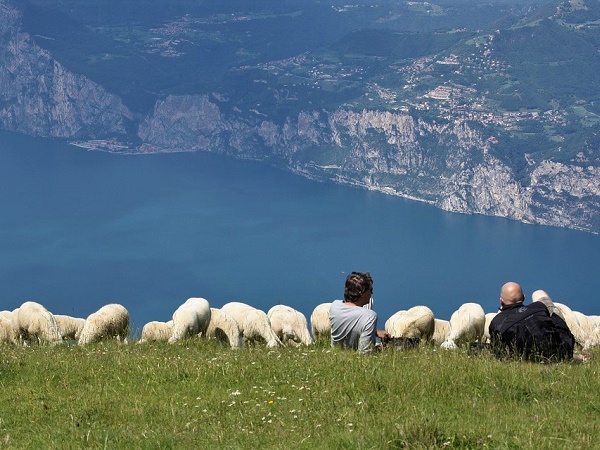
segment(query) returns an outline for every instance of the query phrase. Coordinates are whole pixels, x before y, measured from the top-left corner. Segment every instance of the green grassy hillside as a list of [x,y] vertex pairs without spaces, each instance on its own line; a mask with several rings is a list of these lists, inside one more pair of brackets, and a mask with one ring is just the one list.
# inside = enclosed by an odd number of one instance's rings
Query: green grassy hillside
[[245,348],[237,353],[211,342],[197,340],[178,345],[99,344],[81,348],[75,346],[18,348],[2,345],[0,369],[0,448],[245,448],[499,448],[564,449],[595,448],[600,438],[600,423],[596,420],[600,401],[600,384],[598,358],[581,364],[565,363],[548,365],[498,361],[485,354],[471,355],[464,351],[448,352],[425,347],[414,350],[386,350],[380,354],[360,355],[350,351],[333,350],[323,344],[310,348],[270,351],[263,348]]

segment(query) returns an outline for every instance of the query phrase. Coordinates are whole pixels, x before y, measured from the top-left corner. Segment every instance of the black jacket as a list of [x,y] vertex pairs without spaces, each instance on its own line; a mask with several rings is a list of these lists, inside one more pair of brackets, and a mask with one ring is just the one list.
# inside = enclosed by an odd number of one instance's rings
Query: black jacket
[[501,310],[491,322],[489,327],[490,339],[493,349],[497,356],[515,356],[537,360],[552,359],[556,360],[572,358],[575,340],[564,320],[556,315],[550,315],[546,306],[540,302],[534,302],[530,305],[518,304],[503,306]]

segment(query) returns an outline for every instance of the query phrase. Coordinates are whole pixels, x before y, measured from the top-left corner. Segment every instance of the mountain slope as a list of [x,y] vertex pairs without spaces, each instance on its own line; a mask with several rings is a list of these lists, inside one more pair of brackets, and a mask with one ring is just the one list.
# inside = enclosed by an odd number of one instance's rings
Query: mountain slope
[[132,142],[129,152],[160,151],[211,151],[241,158],[259,159],[316,179],[333,181],[424,201],[450,211],[494,215],[523,221],[600,232],[600,151],[597,73],[600,69],[598,52],[600,9],[596,0],[536,4],[524,2],[418,2],[351,5],[322,2],[234,2],[220,7],[212,2],[182,2],[172,6],[150,1],[144,11],[133,8],[134,0],[122,3],[123,15],[109,14],[112,2],[100,0],[93,7],[73,1],[37,1],[0,2],[0,121],[2,128],[38,136],[78,138],[112,137]]
[[127,121],[131,119],[131,115],[120,99],[82,76],[68,71],[46,51],[36,45],[28,34],[22,32],[20,28],[21,12],[7,5],[0,3],[0,59],[2,66],[0,73],[0,123],[3,129],[35,135],[54,137],[93,137],[98,130],[103,134],[125,134]]

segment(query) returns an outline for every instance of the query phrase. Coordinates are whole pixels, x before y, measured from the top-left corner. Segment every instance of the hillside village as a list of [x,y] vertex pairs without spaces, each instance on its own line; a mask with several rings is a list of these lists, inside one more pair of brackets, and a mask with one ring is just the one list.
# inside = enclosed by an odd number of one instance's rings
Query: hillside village
[[[511,68],[506,62],[494,57],[493,44],[494,34],[473,40],[470,53],[462,56],[453,53],[417,58],[405,64],[394,62],[389,63],[389,73],[397,74],[395,86],[386,81],[367,79],[369,58],[363,63],[356,63],[351,60],[342,61],[322,55],[305,53],[285,59],[238,67],[237,72],[260,70],[266,74],[265,78],[254,79],[255,83],[264,84],[272,93],[278,103],[301,101],[303,90],[324,91],[340,90],[350,86],[363,85],[364,97],[343,103],[345,107],[386,109],[407,112],[411,110],[433,112],[440,119],[458,123],[465,121],[477,122],[487,126],[496,126],[518,132],[520,123],[532,121],[551,126],[565,126],[567,112],[561,109],[508,111],[499,107],[492,93],[478,87],[478,81],[493,78],[509,78]],[[215,32],[200,31],[201,25],[259,19],[250,15],[243,16],[200,18],[196,19],[188,15],[159,27],[151,29],[144,39],[147,52],[173,58],[182,57],[186,54],[180,49],[183,43],[194,44],[194,40],[202,39],[217,40],[227,38]],[[432,5],[427,2],[411,2],[411,8],[423,7],[426,11]],[[345,5],[336,9],[339,13],[360,5]],[[467,30],[451,30],[455,34]]]
[[[586,101],[581,99],[576,111],[569,110],[569,105],[557,104],[550,108],[506,108],[498,101],[499,87],[509,93],[513,83],[511,79],[514,67],[494,52],[494,41],[499,29],[487,34],[461,27],[449,30],[449,34],[474,34],[463,53],[447,52],[398,61],[379,56],[350,57],[333,53],[326,49],[315,52],[306,52],[287,58],[252,64],[240,64],[231,74],[264,73],[264,78],[257,77],[253,80],[256,86],[262,86],[267,93],[256,99],[256,104],[246,106],[257,114],[266,114],[264,98],[270,96],[275,105],[297,104],[299,109],[322,106],[308,92],[341,94],[339,106],[351,109],[373,109],[405,112],[418,111],[440,120],[456,123],[473,122],[513,133],[521,133],[523,125],[535,123],[544,128],[551,140],[560,142],[564,139],[562,129],[571,119],[583,116],[587,125],[600,124],[600,117],[586,108]],[[289,17],[301,13],[249,12],[197,16],[188,14],[148,29],[140,28],[98,27],[97,31],[137,46],[148,54],[156,54],[166,58],[184,58],[189,48],[198,48],[209,43],[217,45],[239,43],[238,57],[252,56],[252,52],[244,48],[244,42],[252,37],[250,33],[223,33],[219,27],[242,22],[260,22],[268,19]],[[393,20],[394,14],[387,4],[354,4],[331,5],[331,10],[338,14],[360,14],[367,11],[378,11],[382,17],[392,14],[387,20]],[[406,9],[415,15],[442,16],[448,14],[444,6],[426,2],[406,2]],[[575,0],[559,5],[553,14],[556,22],[570,27],[564,17],[573,12],[586,10],[586,2]],[[371,63],[385,69],[375,74],[370,68]],[[351,92],[350,97],[344,99],[340,92]],[[588,27],[586,23],[579,23],[578,29]]]

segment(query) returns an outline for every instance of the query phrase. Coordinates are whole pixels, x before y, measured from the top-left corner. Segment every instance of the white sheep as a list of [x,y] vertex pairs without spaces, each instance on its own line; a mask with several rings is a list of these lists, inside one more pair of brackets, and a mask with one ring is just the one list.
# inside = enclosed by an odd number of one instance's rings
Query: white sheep
[[18,342],[13,325],[12,321],[13,315],[12,311],[8,311],[0,311],[0,343],[6,342],[14,344]]
[[588,315],[588,316],[595,324],[595,326],[600,326],[600,316],[598,315]]
[[246,342],[265,341],[268,348],[273,348],[282,346],[281,341],[273,331],[269,320],[265,312],[244,303],[238,302],[231,302],[224,305],[221,309],[232,317],[238,324],[244,340]]
[[450,330],[450,324],[448,320],[441,319],[435,318],[434,321],[434,332],[432,336],[431,341],[435,346],[440,346],[446,339],[449,334]]
[[309,345],[313,344],[313,340],[308,329],[306,317],[300,312],[288,306],[282,305],[275,305],[267,313],[272,329],[284,345],[295,345],[300,344]]
[[316,306],[313,311],[310,318],[312,334],[315,340],[330,339],[331,333],[330,311],[331,303],[322,303]]
[[599,345],[600,345],[600,329],[596,325],[595,320],[584,314],[578,311],[571,311],[577,320],[580,328],[582,332],[583,339],[580,345],[581,345],[583,351],[586,351]]
[[537,290],[532,295],[532,301],[542,301],[548,308],[551,314],[556,314],[564,320],[574,337],[576,348],[583,350],[587,350],[593,347],[600,345],[600,330],[596,330],[597,326],[596,321],[593,317],[584,315],[584,314],[573,310],[564,304],[552,301],[546,292],[542,290]]
[[91,314],[86,318],[84,326],[80,333],[78,341],[78,345],[84,345],[110,338],[115,338],[126,343],[129,330],[129,314],[126,308],[119,304],[109,304],[102,307],[97,311]]
[[156,342],[167,342],[172,335],[173,327],[173,322],[174,321],[170,320],[166,322],[156,321],[152,321],[145,324],[142,329],[141,338],[137,343]]
[[5,316],[0,314],[0,343],[9,343],[16,344],[17,340],[15,334],[15,330],[14,330],[12,321]]
[[240,323],[244,341],[252,343],[265,342],[267,348],[276,348],[284,345],[273,331],[267,316],[263,311],[257,309],[249,312]]
[[482,307],[476,303],[465,303],[456,311],[452,315],[450,319],[450,332],[445,342],[441,343],[441,348],[448,349],[454,349],[462,345],[468,344],[475,341],[481,342],[484,331],[485,321],[485,313]]
[[485,320],[483,336],[482,335],[481,342],[484,343],[490,343],[490,341],[489,326],[494,317],[499,313],[496,312],[485,313]]
[[81,318],[72,317],[67,315],[63,315],[56,314],[54,317],[56,321],[57,325],[62,336],[63,340],[78,340],[80,334],[83,328],[85,323],[85,319]]
[[209,325],[206,334],[208,338],[216,338],[222,342],[226,342],[230,347],[232,349],[237,349],[241,348],[241,343],[242,335],[238,324],[232,316],[221,310],[216,308],[211,308],[211,316]]
[[546,292],[542,290],[535,290],[532,295],[532,302],[541,302],[545,304],[550,314],[553,315],[555,314],[562,319],[566,321],[566,318],[562,312],[561,308],[556,305],[550,298]]
[[174,343],[200,334],[206,337],[206,332],[210,322],[211,316],[211,310],[207,299],[194,297],[189,299],[177,308],[173,315],[173,331],[168,341],[170,343]]
[[429,341],[433,335],[435,328],[435,319],[434,314],[431,309],[425,306],[415,306],[407,310],[401,310],[392,315],[385,323],[385,329],[393,339],[398,337],[407,338],[419,339],[424,342]]
[[576,348],[580,350],[588,350],[599,345],[600,345],[600,328],[596,325],[596,321],[592,316],[588,316],[580,312],[571,310],[569,307],[562,303],[554,302],[555,307],[561,312],[567,325],[574,337]]
[[569,307],[562,303],[554,302],[554,305],[562,315],[569,329],[573,335],[575,340],[575,348],[582,349],[586,343],[587,338],[585,333],[577,317],[574,313]]
[[22,304],[17,310],[13,311],[13,318],[12,323],[14,336],[17,341],[25,345],[29,344],[31,339],[35,339],[39,344],[46,343],[53,345],[58,344],[62,342],[62,337],[54,317],[44,306],[35,302],[29,301]]

